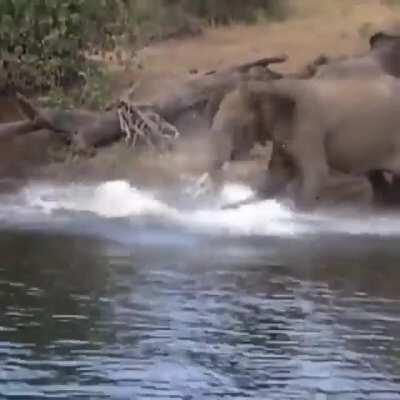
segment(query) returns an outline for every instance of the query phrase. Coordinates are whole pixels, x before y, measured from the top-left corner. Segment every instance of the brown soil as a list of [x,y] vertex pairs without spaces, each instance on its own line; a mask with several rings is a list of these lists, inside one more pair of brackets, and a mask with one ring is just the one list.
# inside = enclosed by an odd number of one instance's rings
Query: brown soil
[[[167,90],[178,81],[192,78],[189,72],[194,69],[201,73],[211,70],[224,68],[255,59],[284,53],[289,56],[289,61],[273,68],[285,72],[295,72],[322,53],[332,57],[362,53],[368,49],[368,38],[371,33],[390,26],[400,20],[400,9],[389,8],[383,0],[331,0],[327,1],[313,0],[292,0],[293,16],[284,22],[272,23],[262,23],[252,26],[240,25],[207,30],[204,35],[182,40],[170,40],[144,49],[139,53],[137,62],[143,68],[134,72],[135,79],[143,83],[137,94],[140,98],[145,98],[162,89]],[[109,65],[109,69],[118,70],[117,65]]]

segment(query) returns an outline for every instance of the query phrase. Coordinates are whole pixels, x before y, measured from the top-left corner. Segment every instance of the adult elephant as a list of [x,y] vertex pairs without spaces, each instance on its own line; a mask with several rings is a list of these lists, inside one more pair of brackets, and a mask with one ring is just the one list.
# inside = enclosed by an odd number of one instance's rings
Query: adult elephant
[[[260,90],[270,86],[261,82],[244,83],[237,89],[226,96],[214,121],[212,136],[214,143],[212,165],[209,173],[214,183],[220,183],[224,178],[223,165],[228,161],[235,161],[245,159],[255,143],[273,142],[273,150],[268,165],[269,173],[261,177],[256,184],[258,194],[257,198],[276,196],[288,189],[295,198],[295,193],[298,193],[299,179],[299,170],[294,162],[292,155],[288,152],[282,140],[292,128],[297,105],[294,96],[272,96],[268,97],[265,93],[261,95]],[[380,173],[374,173],[373,180],[368,176],[355,176],[331,169],[329,181],[325,180],[319,194],[319,200],[325,204],[335,202],[344,203],[358,201],[368,203],[372,200],[374,192],[372,188],[371,182],[379,181]],[[276,82],[278,86],[287,82],[299,84],[310,81],[294,80],[284,80]]]
[[329,58],[322,59],[320,58],[310,65],[310,75],[316,78],[328,79],[337,78],[372,77],[377,75],[386,74],[399,78],[400,76],[400,36],[381,31],[372,35],[369,41],[370,45],[370,50],[365,54],[353,57],[345,57],[334,60],[329,60]]
[[295,204],[301,208],[313,208],[322,202],[327,193],[344,192],[354,187],[355,180],[360,188],[364,188],[360,193],[360,198],[371,198],[371,187],[367,183],[367,175],[372,171],[388,171],[397,175],[400,171],[400,84],[397,79],[387,76],[381,76],[373,79],[312,79],[308,80],[284,79],[267,83],[251,82],[247,85],[247,95],[252,101],[269,110],[268,127],[274,148],[269,167],[268,180],[264,188],[264,194],[272,197],[290,185]]
[[[270,134],[268,130],[268,119],[272,118],[271,114],[272,108],[267,104],[260,105],[256,98],[246,95],[246,84],[240,86],[223,97],[225,98],[219,100],[211,128],[214,147],[212,170],[216,171],[227,161],[232,161],[246,157],[256,142],[264,143],[270,139]],[[320,79],[336,79],[375,78],[385,75],[400,77],[400,36],[384,32],[379,32],[370,37],[370,51],[362,56],[350,57],[332,60],[326,57],[320,57],[308,66],[306,70],[287,77],[297,79],[313,78]],[[253,80],[258,81],[262,80],[255,75]]]

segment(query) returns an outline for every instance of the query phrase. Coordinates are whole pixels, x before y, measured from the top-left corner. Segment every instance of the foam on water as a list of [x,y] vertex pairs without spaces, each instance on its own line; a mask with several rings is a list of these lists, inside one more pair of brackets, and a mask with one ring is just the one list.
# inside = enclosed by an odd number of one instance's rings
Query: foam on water
[[[223,190],[206,204],[190,199],[191,205],[190,210],[166,203],[154,192],[137,188],[125,181],[109,181],[95,185],[72,184],[68,185],[40,184],[31,184],[16,195],[0,197],[1,210],[0,217],[3,222],[33,222],[37,220],[77,219],[82,212],[93,214],[105,220],[118,218],[133,221],[144,219],[180,227],[196,232],[238,235],[296,235],[308,233],[332,232],[336,233],[393,235],[400,234],[400,218],[389,215],[360,216],[317,214],[303,214],[295,212],[274,200],[262,201],[234,209],[222,210],[221,205],[231,202],[241,201],[252,195],[251,189],[243,185],[233,184],[226,185]],[[182,188],[182,193],[187,192],[187,188]]]

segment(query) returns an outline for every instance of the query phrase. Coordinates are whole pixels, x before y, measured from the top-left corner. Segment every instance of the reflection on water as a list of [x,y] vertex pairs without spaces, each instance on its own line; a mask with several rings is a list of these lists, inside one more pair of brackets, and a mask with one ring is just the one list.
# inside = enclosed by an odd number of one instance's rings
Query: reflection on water
[[127,246],[75,236],[13,232],[0,233],[0,398],[11,399],[227,399],[400,400],[400,293],[399,250],[397,240],[358,238],[302,239],[218,239],[193,241],[187,248],[139,246]]

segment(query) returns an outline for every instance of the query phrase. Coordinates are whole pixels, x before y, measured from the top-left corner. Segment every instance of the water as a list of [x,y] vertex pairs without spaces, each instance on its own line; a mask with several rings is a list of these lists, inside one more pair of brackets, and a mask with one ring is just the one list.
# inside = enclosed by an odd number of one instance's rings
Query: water
[[50,185],[32,185],[15,195],[1,198],[0,271],[0,399],[227,399],[400,400],[400,276],[399,219],[388,214],[372,217],[358,216],[297,215],[279,203],[267,202],[229,211],[218,211],[218,203],[248,196],[248,188],[230,186],[217,198],[189,205],[169,194],[152,193],[132,187],[123,182],[109,182],[102,185],[57,187]]

